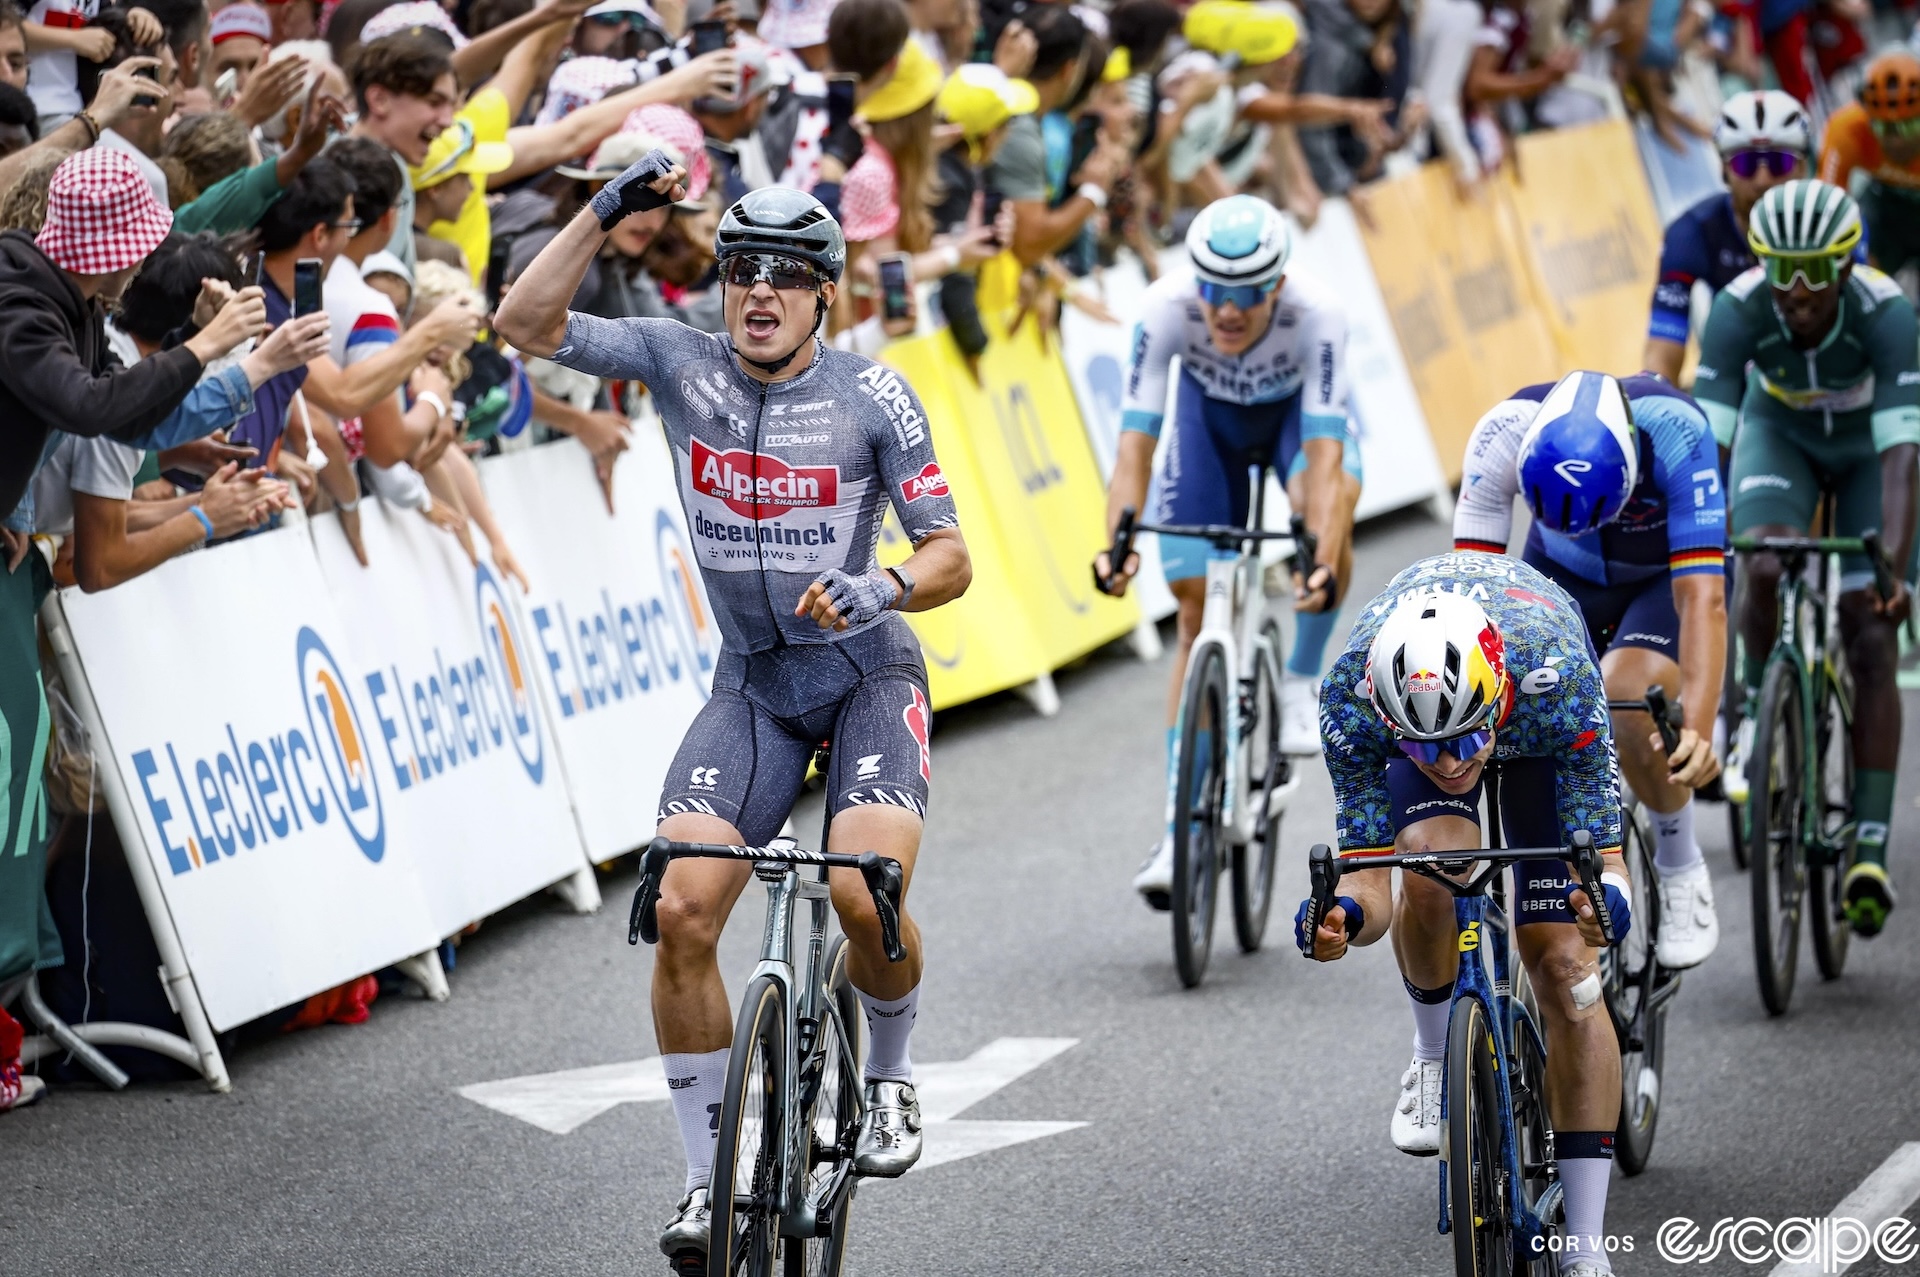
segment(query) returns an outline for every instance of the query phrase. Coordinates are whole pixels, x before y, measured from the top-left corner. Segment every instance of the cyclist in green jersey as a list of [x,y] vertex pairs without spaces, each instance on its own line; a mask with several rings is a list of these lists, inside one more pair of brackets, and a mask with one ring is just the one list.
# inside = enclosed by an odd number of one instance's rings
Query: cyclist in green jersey
[[[1846,192],[1820,181],[1792,181],[1765,194],[1749,219],[1749,244],[1761,262],[1718,295],[1704,333],[1694,391],[1723,448],[1732,447],[1730,524],[1736,536],[1807,535],[1823,484],[1836,494],[1836,534],[1851,537],[1878,527],[1890,558],[1911,578],[1920,429],[1920,378],[1914,310],[1890,277],[1849,259],[1862,234],[1858,209]],[[1896,580],[1892,597],[1879,597],[1870,566],[1863,557],[1842,560],[1841,627],[1857,689],[1853,734],[1858,861],[1845,878],[1844,899],[1853,930],[1864,937],[1879,933],[1896,898],[1884,864],[1902,726],[1896,686],[1897,628],[1911,609],[1907,581]],[[1746,649],[1741,673],[1750,707],[1777,630],[1778,558],[1756,553],[1743,562],[1738,621]],[[1729,756],[1726,789],[1736,801],[1745,800],[1754,719],[1749,713]]]

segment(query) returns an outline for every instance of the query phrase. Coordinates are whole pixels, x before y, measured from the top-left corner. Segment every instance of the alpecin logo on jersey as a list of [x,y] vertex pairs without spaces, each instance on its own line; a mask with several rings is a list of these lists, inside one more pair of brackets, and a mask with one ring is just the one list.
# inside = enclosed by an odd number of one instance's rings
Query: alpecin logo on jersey
[[838,503],[839,468],[835,466],[791,466],[778,458],[741,449],[718,453],[696,437],[691,440],[690,461],[696,491],[719,500],[740,516],[758,520],[778,517],[797,509],[832,508]]
[[904,501],[910,503],[929,496],[950,496],[949,486],[937,462],[929,462],[919,472],[902,483],[901,488]]

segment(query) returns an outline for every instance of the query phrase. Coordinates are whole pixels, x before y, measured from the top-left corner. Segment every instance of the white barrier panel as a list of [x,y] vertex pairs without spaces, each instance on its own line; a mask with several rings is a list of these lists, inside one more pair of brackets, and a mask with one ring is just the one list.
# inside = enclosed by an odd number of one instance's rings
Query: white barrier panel
[[569,440],[481,462],[490,502],[533,586],[521,604],[534,683],[544,695],[589,855],[600,861],[637,848],[652,836],[662,779],[685,730],[706,698],[721,640],[687,541],[668,447],[651,415],[634,424],[632,449],[615,466],[615,514],[609,515],[587,453]]
[[139,826],[127,852],[149,857],[211,1025],[221,1031],[432,947],[440,940],[422,887],[417,843],[395,837],[395,785],[378,762],[384,755],[377,719],[352,664],[345,626],[330,598],[305,527],[291,527],[174,560],[126,585],[93,596],[64,590],[60,599],[108,738],[101,762],[116,768]]
[[582,869],[587,863],[568,797],[566,777],[536,689],[533,655],[516,602],[520,590],[485,563],[471,565],[456,540],[416,513],[364,499],[360,524],[370,566],[360,566],[332,517],[318,519],[311,529],[322,572],[343,621],[371,743],[374,767],[391,787],[390,828],[418,866],[436,934],[446,935]]
[[[1122,417],[1122,404],[1130,344],[1147,289],[1146,277],[1136,258],[1123,252],[1115,267],[1101,271],[1099,282],[1107,310],[1118,319],[1118,323],[1103,323],[1068,305],[1062,311],[1059,330],[1062,354],[1089,439],[1104,478],[1110,476],[1115,462]],[[1162,576],[1156,537],[1145,533],[1137,543],[1142,562],[1135,584],[1143,615],[1154,621],[1173,614],[1178,607]]]
[[1436,498],[1449,510],[1451,497],[1429,428],[1350,206],[1343,199],[1324,200],[1318,221],[1295,242],[1294,259],[1332,290],[1346,312],[1348,327],[1347,364],[1351,419],[1358,432],[1365,479],[1355,518],[1364,519]]

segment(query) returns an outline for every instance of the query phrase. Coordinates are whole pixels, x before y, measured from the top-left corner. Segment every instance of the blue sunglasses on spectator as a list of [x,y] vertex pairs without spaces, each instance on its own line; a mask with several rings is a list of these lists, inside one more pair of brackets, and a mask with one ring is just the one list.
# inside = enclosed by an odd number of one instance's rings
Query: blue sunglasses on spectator
[[1493,730],[1486,728],[1480,728],[1445,740],[1429,741],[1400,738],[1397,743],[1401,751],[1412,760],[1427,765],[1435,765],[1443,752],[1463,762],[1473,758],[1493,740]]
[[1279,280],[1257,285],[1227,285],[1203,280],[1198,283],[1200,297],[1210,306],[1220,306],[1230,304],[1241,310],[1251,309],[1266,300],[1278,287]]

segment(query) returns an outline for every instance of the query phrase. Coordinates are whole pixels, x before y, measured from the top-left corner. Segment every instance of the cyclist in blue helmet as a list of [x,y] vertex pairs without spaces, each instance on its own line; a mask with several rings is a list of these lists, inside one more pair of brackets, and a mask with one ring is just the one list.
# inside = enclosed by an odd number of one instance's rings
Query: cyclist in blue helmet
[[[1240,194],[1212,203],[1196,217],[1187,236],[1190,270],[1170,272],[1151,286],[1133,337],[1118,455],[1109,487],[1108,533],[1125,507],[1144,508],[1168,399],[1170,365],[1178,357],[1182,370],[1173,388],[1175,428],[1161,455],[1153,522],[1244,524],[1250,511],[1250,467],[1269,463],[1288,484],[1289,500],[1318,538],[1316,567],[1308,580],[1294,579],[1295,643],[1283,673],[1281,744],[1288,754],[1319,754],[1317,691],[1324,655],[1350,569],[1351,520],[1360,489],[1360,453],[1348,420],[1345,316],[1328,290],[1289,270],[1292,236],[1281,214],[1264,200]],[[1201,624],[1208,543],[1194,538],[1160,538],[1163,571],[1179,604],[1178,643],[1172,669],[1166,722],[1176,721],[1188,652]],[[1167,908],[1172,856],[1169,830],[1134,882],[1153,907]],[[1166,738],[1169,770],[1173,765],[1175,731],[1170,724]],[[1122,586],[1138,564],[1114,565]]]
[[[1615,724],[1621,766],[1634,791],[1654,815],[1663,909],[1657,944],[1658,961],[1675,969],[1699,964],[1719,940],[1710,879],[1693,832],[1693,791],[1715,779],[1721,767],[1711,739],[1723,678],[1726,629],[1724,586],[1725,503],[1719,480],[1715,442],[1704,412],[1686,395],[1651,373],[1622,379],[1595,372],[1574,372],[1556,384],[1525,387],[1484,415],[1469,440],[1455,522],[1455,549],[1506,553],[1515,495],[1526,501],[1534,520],[1521,557],[1565,588],[1582,610],[1610,697],[1637,700],[1656,682],[1683,701],[1686,722],[1670,758],[1646,718]],[[1541,695],[1557,682],[1557,671],[1543,668],[1519,678],[1520,696]]]

